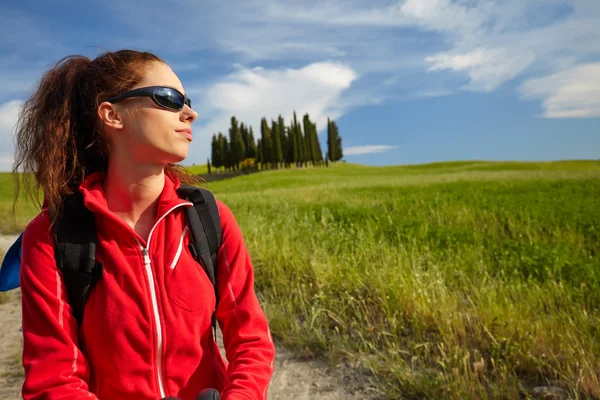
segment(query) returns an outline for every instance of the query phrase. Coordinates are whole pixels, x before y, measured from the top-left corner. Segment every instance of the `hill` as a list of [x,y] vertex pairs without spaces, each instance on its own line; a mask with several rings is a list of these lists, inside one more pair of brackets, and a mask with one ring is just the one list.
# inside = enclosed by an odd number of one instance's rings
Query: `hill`
[[304,356],[326,355],[335,363],[343,359],[377,374],[391,398],[514,398],[531,395],[535,387],[552,385],[573,397],[600,397],[600,337],[597,329],[600,301],[600,212],[600,162],[568,161],[551,163],[467,162],[391,167],[369,167],[339,164],[332,168],[273,171],[207,184],[233,210],[241,225],[256,267],[257,285],[275,337]]
[[[370,167],[340,163],[332,167],[267,171],[206,185],[235,212],[256,268],[256,286],[276,339],[303,357],[326,355],[334,366],[341,360],[375,374],[391,398],[514,398],[531,396],[535,387],[552,386],[573,398],[600,397],[600,212],[600,161],[570,161],[546,163],[483,162],[475,161],[391,167]],[[0,204],[7,216],[10,192],[5,185]],[[20,209],[20,222],[32,217],[26,209]]]

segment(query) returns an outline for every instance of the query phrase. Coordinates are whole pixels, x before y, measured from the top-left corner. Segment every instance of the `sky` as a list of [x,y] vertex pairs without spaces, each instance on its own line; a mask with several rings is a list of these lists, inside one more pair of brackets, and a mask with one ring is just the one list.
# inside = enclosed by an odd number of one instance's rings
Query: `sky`
[[194,135],[186,165],[206,163],[212,134],[228,131],[231,115],[260,132],[260,118],[275,119],[281,114],[289,123],[295,110],[300,119],[307,112],[317,124],[322,148],[326,148],[326,118],[332,118],[338,124],[346,161],[370,165],[395,165],[457,160],[523,160],[600,159],[600,0],[286,0],[143,0],[90,2],[49,0],[42,2],[27,0],[0,4],[0,169],[9,170],[12,164],[14,127],[20,108],[46,70],[66,55],[81,54],[94,58],[103,52],[128,48],[153,52],[166,61],[178,75],[199,116],[193,126]]

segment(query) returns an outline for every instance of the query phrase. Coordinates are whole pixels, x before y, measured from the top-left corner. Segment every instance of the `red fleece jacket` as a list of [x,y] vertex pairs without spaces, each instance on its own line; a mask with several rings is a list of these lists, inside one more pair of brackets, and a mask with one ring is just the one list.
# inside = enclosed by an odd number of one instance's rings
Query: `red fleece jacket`
[[25,381],[23,387],[23,399],[159,399],[165,396],[176,396],[183,400],[192,399],[204,388],[217,388],[224,400],[245,399],[266,399],[268,385],[272,376],[275,351],[266,319],[255,294],[253,268],[238,225],[231,211],[217,200],[223,233],[217,267],[219,302],[216,315],[223,334],[228,364],[222,358],[211,334],[211,315],[216,301],[211,282],[187,249],[190,238],[184,209],[193,205],[179,198],[176,193],[178,182],[167,177],[159,200],[157,219],[147,241],[108,210],[102,184],[104,175],[97,173],[90,176],[80,187],[86,207],[94,212],[99,242],[97,258],[104,266],[103,276],[91,293],[85,307],[83,324],[79,327],[72,314],[61,273],[56,267],[48,210],[44,209],[27,227],[24,234],[21,270]]

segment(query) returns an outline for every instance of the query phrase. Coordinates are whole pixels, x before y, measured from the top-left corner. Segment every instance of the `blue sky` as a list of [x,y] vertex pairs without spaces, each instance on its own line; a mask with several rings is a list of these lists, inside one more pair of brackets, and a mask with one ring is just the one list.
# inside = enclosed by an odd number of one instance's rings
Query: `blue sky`
[[92,58],[104,51],[128,48],[153,51],[170,64],[181,79],[200,116],[194,125],[194,138],[186,164],[206,162],[212,133],[227,132],[231,115],[259,130],[260,117],[275,119],[280,113],[289,121],[295,109],[300,116],[308,112],[321,130],[320,138],[324,146],[326,117],[337,120],[343,142],[346,161],[374,165],[383,165],[471,159],[492,160],[600,159],[600,0],[372,0],[368,1],[258,0],[205,1],[107,0],[97,3],[51,0],[43,2],[23,1],[0,5],[0,122],[0,169],[8,170],[12,157],[12,132],[20,107],[45,69],[68,54],[84,54]]

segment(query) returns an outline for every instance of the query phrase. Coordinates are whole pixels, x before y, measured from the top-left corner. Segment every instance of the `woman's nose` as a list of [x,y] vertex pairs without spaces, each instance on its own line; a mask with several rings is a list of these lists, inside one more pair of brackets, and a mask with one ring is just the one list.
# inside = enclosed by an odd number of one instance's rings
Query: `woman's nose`
[[182,110],[183,112],[181,113],[182,119],[183,121],[191,123],[195,121],[195,120],[198,116],[198,113],[187,105],[186,104]]

